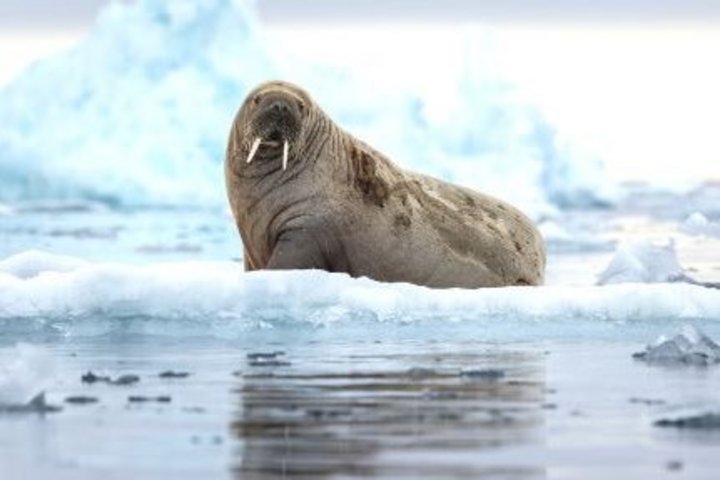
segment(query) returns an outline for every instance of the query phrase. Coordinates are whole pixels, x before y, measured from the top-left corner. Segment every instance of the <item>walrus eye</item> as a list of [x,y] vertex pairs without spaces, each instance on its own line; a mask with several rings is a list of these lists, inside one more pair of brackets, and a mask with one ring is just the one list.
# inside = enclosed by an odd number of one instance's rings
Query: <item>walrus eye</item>
[[304,102],[300,101],[298,101],[298,104],[299,110],[301,114],[305,114],[306,109],[305,104]]
[[253,98],[252,101],[255,106],[256,106],[260,103],[261,97],[261,95],[260,94],[256,94]]

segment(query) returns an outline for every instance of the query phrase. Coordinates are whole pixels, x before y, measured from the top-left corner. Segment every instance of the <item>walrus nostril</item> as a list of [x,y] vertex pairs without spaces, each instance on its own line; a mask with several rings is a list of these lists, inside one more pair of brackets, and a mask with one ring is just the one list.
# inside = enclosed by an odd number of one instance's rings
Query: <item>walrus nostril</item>
[[274,112],[280,114],[286,114],[290,112],[290,109],[286,102],[280,101],[274,101],[269,107],[269,109]]

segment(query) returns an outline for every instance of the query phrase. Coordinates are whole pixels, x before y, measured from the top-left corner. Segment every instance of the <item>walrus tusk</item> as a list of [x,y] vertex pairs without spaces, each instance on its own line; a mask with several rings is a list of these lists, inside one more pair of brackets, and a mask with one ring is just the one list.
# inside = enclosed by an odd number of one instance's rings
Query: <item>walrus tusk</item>
[[261,142],[262,142],[262,138],[261,137],[257,137],[254,141],[252,145],[246,161],[249,164],[253,159],[258,149]]
[[283,150],[283,171],[285,171],[287,167],[288,159],[289,148],[289,144],[287,140],[284,141]]

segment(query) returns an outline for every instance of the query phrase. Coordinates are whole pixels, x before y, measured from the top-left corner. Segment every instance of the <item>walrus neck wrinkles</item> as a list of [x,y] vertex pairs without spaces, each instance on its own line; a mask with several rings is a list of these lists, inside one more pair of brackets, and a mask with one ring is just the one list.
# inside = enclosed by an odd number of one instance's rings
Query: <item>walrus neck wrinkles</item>
[[254,264],[261,268],[265,265],[273,246],[284,230],[295,228],[307,220],[307,211],[313,211],[312,205],[325,193],[328,173],[339,167],[328,161],[327,150],[339,148],[339,132],[330,119],[320,112],[314,113],[305,120],[305,127],[299,137],[291,145],[287,170],[282,170],[282,149],[269,147],[258,151],[252,162],[248,164],[245,159],[250,149],[250,139],[241,137],[235,140],[236,151],[229,163],[234,192],[233,207],[246,246],[253,245],[257,248],[246,248]]
[[333,126],[324,115],[313,112],[307,122],[308,126],[306,130],[303,134],[300,143],[301,147],[298,153],[304,163],[306,168],[314,168],[318,158],[323,150],[330,136]]

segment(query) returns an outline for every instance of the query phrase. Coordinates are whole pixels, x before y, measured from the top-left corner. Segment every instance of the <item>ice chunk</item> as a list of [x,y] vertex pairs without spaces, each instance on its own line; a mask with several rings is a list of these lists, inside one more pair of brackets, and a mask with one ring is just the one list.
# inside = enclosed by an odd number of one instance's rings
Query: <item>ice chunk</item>
[[53,373],[53,367],[49,357],[43,349],[27,344],[19,344],[12,348],[0,349],[0,405],[20,405],[31,402],[32,398],[44,390]]
[[48,413],[55,413],[63,409],[60,407],[48,404],[45,396],[45,392],[41,392],[36,395],[26,403],[7,403],[7,404],[0,402],[0,413],[9,414],[28,414],[37,413],[41,414]]
[[691,235],[702,235],[716,237],[720,237],[720,223],[709,221],[701,212],[694,212],[685,220],[681,226],[681,230]]
[[675,248],[674,242],[671,238],[666,243],[658,244],[647,241],[624,242],[619,245],[605,270],[599,274],[597,283],[601,285],[636,282],[643,283],[674,282],[691,280],[685,274],[678,260]]
[[720,362],[720,346],[694,326],[686,325],[681,333],[669,340],[661,336],[654,345],[647,346],[645,351],[633,354],[634,358],[656,364],[675,365],[695,365],[704,366]]

